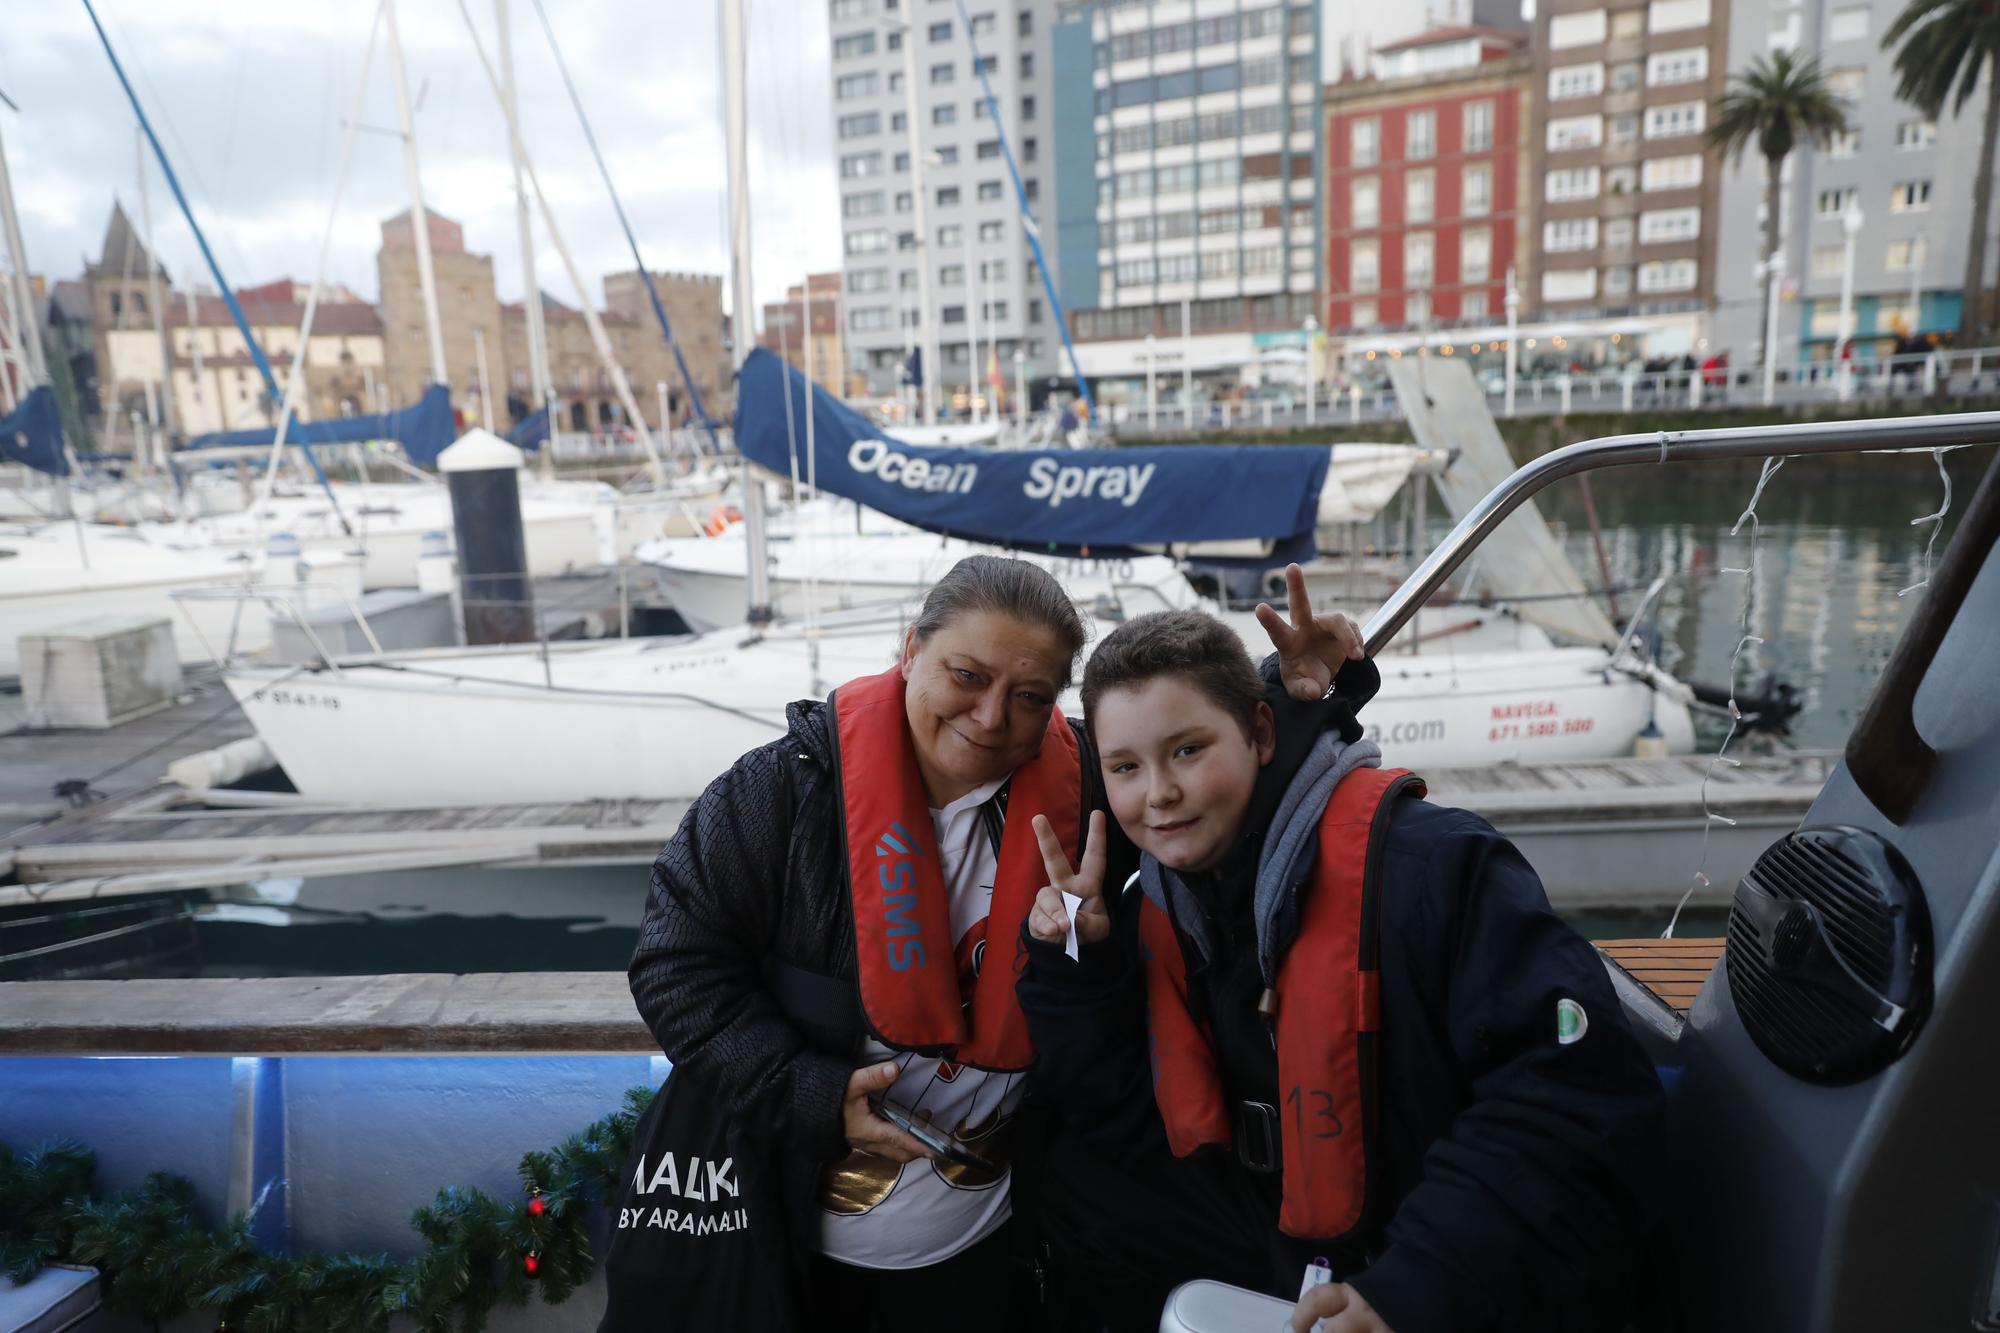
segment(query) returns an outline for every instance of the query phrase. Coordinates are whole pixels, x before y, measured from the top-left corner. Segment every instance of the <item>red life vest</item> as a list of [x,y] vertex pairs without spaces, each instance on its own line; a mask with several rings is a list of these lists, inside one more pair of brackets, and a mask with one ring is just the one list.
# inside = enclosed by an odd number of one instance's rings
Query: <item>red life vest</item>
[[946,1056],[956,1063],[994,1071],[1022,1071],[1034,1061],[1034,1049],[1015,992],[1014,957],[1023,923],[1048,875],[1031,824],[1036,814],[1047,815],[1066,850],[1077,856],[1081,816],[1082,777],[1077,738],[1059,710],[1053,711],[1039,753],[1013,772],[986,932],[989,953],[968,996],[961,994],[947,891],[904,703],[905,682],[898,668],[850,681],[834,691],[835,737],[862,1009],[872,1033],[890,1047]]
[[[1315,875],[1302,903],[1298,935],[1278,967],[1275,1020],[1282,1152],[1281,1230],[1295,1237],[1333,1240],[1354,1231],[1367,1218],[1368,1150],[1376,1123],[1376,1043],[1380,1027],[1378,910],[1379,846],[1397,798],[1426,793],[1421,781],[1408,771],[1362,768],[1339,781],[1321,818]],[[1145,965],[1155,1092],[1173,1152],[1185,1157],[1204,1144],[1233,1145],[1233,1125],[1210,1037],[1188,1009],[1186,967],[1172,919],[1148,898],[1141,907],[1140,932]]]

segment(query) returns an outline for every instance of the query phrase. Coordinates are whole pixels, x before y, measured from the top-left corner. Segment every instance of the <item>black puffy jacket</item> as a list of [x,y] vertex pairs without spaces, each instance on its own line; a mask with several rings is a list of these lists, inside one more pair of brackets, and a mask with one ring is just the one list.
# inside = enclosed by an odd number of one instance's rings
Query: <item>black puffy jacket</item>
[[[788,735],[747,753],[702,793],[654,864],[648,903],[628,977],[639,1012],[675,1066],[660,1098],[700,1099],[705,1113],[728,1126],[729,1150],[760,1207],[779,1211],[784,1225],[764,1230],[755,1273],[726,1265],[698,1268],[694,1282],[762,1283],[767,1290],[752,1302],[738,1292],[676,1291],[673,1302],[682,1313],[775,1306],[760,1328],[801,1325],[805,1256],[817,1250],[820,1169],[847,1153],[842,1104],[865,1029],[858,996],[856,950],[829,705],[807,700],[788,705]],[[1085,805],[1103,809],[1097,764],[1078,723],[1072,722],[1081,744]],[[1114,833],[1111,860],[1130,862],[1131,852]],[[628,1304],[613,1273],[613,1305]],[[606,1328],[636,1326],[608,1318]]]
[[[1395,810],[1382,848],[1379,899],[1382,1022],[1378,1136],[1371,1147],[1372,1228],[1357,1244],[1294,1242],[1277,1232],[1278,1177],[1248,1172],[1219,1148],[1204,1148],[1227,1210],[1205,1224],[1237,1231],[1262,1226],[1272,1267],[1266,1290],[1291,1295],[1308,1260],[1325,1254],[1398,1333],[1561,1333],[1612,1326],[1632,1302],[1664,1148],[1661,1083],[1623,1015],[1598,952],[1551,911],[1535,870],[1479,815],[1404,798]],[[1040,1055],[1038,1086],[1093,1149],[1163,1179],[1167,1137],[1151,1089],[1143,973],[1137,957],[1137,890],[1114,910],[1114,935],[1071,961],[1055,946],[1024,938],[1030,962],[1017,989]],[[1278,1105],[1278,1063],[1256,1004],[1263,985],[1254,956],[1247,878],[1256,865],[1257,827],[1222,874],[1190,881],[1210,914],[1224,956],[1208,959],[1183,935],[1191,1004],[1207,1014],[1229,1097]],[[1274,807],[1296,762],[1282,751],[1259,782],[1251,813]],[[1579,1002],[1587,1022],[1579,1040],[1558,1041],[1558,1003]]]

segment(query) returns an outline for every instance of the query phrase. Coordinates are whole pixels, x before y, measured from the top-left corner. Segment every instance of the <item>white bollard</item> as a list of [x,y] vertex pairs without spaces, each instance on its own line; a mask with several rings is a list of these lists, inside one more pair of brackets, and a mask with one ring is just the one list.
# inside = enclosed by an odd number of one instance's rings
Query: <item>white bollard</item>
[[1350,384],[1349,395],[1350,410],[1349,415],[1351,424],[1358,424],[1360,416],[1361,390],[1359,384]]
[[1262,410],[1263,426],[1268,429],[1272,423],[1272,402],[1269,398],[1263,399]]
[[1922,379],[1923,391],[1927,396],[1935,393],[1938,381],[1937,364],[1937,356],[1934,352],[1925,356],[1922,368]]
[[1688,404],[1691,409],[1699,409],[1702,404],[1703,388],[1703,372],[1698,368],[1690,374]]
[[1571,409],[1572,385],[1570,373],[1566,372],[1561,377],[1559,384],[1560,402],[1560,410],[1563,415],[1568,415]]
[[1623,377],[1621,398],[1623,411],[1629,413],[1633,410],[1634,403],[1635,381],[1636,377],[1629,372]]

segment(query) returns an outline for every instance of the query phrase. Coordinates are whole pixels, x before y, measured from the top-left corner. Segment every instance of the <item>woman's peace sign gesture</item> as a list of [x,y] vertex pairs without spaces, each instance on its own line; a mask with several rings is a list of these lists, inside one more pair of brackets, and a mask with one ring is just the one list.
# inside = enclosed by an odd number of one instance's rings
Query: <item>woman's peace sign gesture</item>
[[1363,636],[1355,621],[1343,614],[1313,615],[1301,567],[1295,563],[1286,566],[1289,624],[1268,603],[1259,603],[1255,612],[1279,655],[1282,680],[1290,697],[1307,703],[1324,697],[1341,665],[1348,660],[1361,660],[1365,654]]
[[1107,855],[1104,812],[1092,812],[1080,869],[1073,871],[1066,853],[1047,816],[1036,815],[1032,823],[1050,881],[1041,889],[1029,917],[1029,929],[1033,938],[1058,945],[1064,941],[1070,922],[1061,894],[1066,891],[1082,899],[1076,911],[1075,927],[1079,944],[1092,944],[1107,938],[1111,927],[1102,894]]

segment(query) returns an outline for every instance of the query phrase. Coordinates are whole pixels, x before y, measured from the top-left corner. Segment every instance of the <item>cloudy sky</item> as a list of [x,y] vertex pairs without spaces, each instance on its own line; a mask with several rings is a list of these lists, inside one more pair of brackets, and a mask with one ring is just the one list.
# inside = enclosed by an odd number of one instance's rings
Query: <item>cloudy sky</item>
[[[311,276],[333,198],[343,132],[369,43],[371,6],[361,0],[95,0],[95,4],[232,286]],[[716,12],[714,0],[543,0],[648,263],[654,270],[728,271]],[[114,195],[138,218],[135,121],[80,0],[12,4],[0,53],[0,89],[21,109],[0,118],[31,269],[70,278],[97,252]],[[758,300],[775,299],[807,269],[837,269],[840,260],[829,106],[826,6],[813,0],[749,0],[748,13],[754,276]],[[516,301],[523,291],[504,124],[454,0],[402,0],[397,11],[412,95],[427,206],[463,223],[469,249],[493,256],[501,298]],[[530,0],[509,0],[520,107],[529,152],[596,302],[600,275],[634,267]],[[410,203],[400,142],[388,133],[361,131],[333,227],[327,276],[373,300],[379,222]],[[195,243],[151,160],[147,162],[156,249],[178,285],[194,274],[206,282]],[[384,42],[377,40],[359,121],[392,132],[396,113]],[[577,296],[538,221],[536,271],[544,290],[569,303]],[[466,0],[490,56],[496,50],[493,0]],[[1351,24],[1348,0],[1329,0],[1328,55]]]

